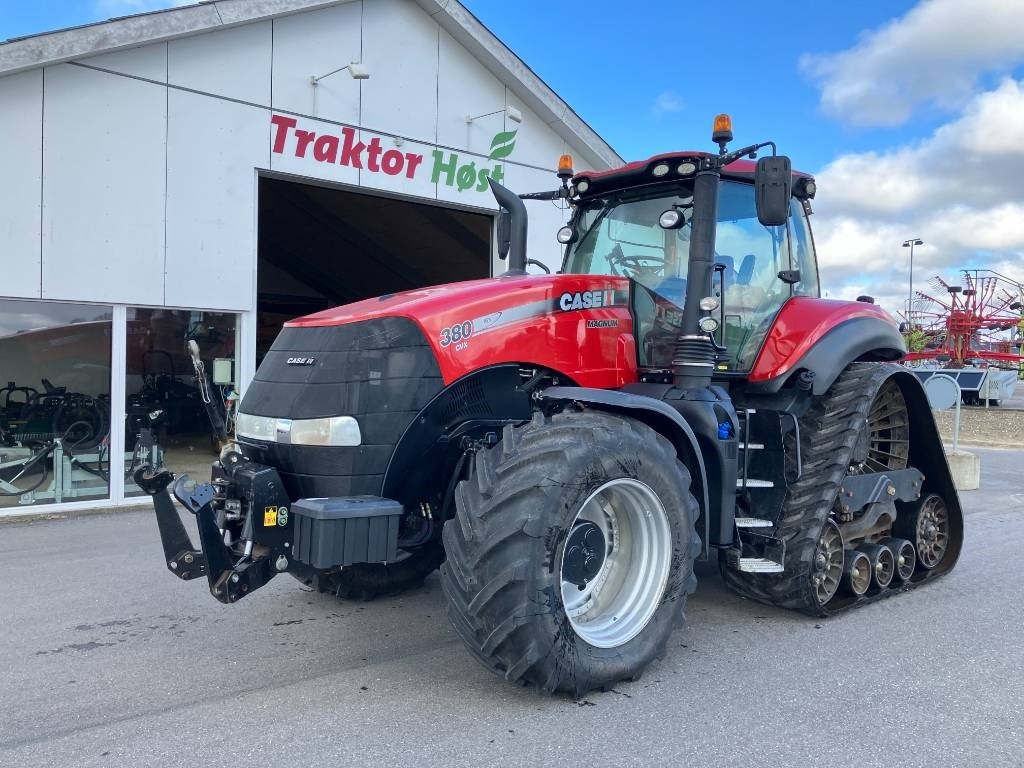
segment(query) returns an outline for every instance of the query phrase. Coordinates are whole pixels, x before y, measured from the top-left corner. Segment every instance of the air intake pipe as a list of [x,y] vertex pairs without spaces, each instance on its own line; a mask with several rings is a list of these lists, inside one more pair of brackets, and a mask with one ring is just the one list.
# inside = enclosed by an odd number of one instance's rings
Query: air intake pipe
[[522,200],[507,188],[488,177],[488,183],[500,209],[498,224],[498,258],[508,258],[509,267],[504,275],[526,275],[528,218],[527,210]]
[[701,315],[700,300],[711,294],[712,276],[714,270],[718,196],[720,170],[717,164],[713,164],[698,174],[694,181],[694,204],[692,218],[686,292],[681,323],[675,346],[672,363],[674,387],[682,390],[704,388],[710,385],[715,361],[715,351],[709,336],[699,328]]

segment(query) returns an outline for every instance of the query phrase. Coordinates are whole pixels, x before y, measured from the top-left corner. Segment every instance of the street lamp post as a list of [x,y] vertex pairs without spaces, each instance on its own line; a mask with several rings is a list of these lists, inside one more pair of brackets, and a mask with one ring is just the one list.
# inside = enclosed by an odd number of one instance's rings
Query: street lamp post
[[909,282],[908,301],[907,314],[908,326],[913,329],[912,313],[913,281],[913,254],[915,245],[919,246],[924,244],[920,238],[914,238],[906,240],[902,243],[902,247],[910,247]]

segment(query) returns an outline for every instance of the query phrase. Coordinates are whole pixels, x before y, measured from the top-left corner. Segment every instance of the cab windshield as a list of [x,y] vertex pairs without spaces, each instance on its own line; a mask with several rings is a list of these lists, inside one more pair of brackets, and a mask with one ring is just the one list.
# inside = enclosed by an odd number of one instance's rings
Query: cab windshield
[[[643,287],[634,291],[634,309],[637,316],[640,365],[668,366],[676,326],[685,299],[693,198],[692,187],[677,184],[669,190],[634,190],[601,199],[580,210],[575,218],[576,240],[567,250],[564,273],[626,276]],[[764,227],[757,219],[753,186],[723,179],[719,187],[715,258],[717,266],[714,294],[721,298],[723,325],[716,338],[728,348],[728,359],[722,363],[729,370],[748,370],[777,311],[792,294],[817,295],[817,275],[803,206],[794,199],[788,226]],[[675,229],[663,229],[658,222],[662,213],[673,208],[682,215],[683,225]],[[800,269],[801,281],[792,287],[778,278],[780,270]]]

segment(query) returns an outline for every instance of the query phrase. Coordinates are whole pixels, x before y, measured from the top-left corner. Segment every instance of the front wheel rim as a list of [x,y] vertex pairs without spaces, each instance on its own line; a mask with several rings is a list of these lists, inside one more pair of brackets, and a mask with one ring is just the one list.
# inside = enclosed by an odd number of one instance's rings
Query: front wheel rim
[[[612,648],[624,645],[643,631],[661,603],[667,586],[672,560],[672,533],[667,510],[650,486],[631,478],[619,478],[605,483],[590,494],[580,508],[569,529],[560,567],[561,593],[564,609],[574,631],[582,639],[595,647]],[[579,547],[585,547],[584,561],[593,564],[596,557],[601,560],[591,568],[581,568]]]

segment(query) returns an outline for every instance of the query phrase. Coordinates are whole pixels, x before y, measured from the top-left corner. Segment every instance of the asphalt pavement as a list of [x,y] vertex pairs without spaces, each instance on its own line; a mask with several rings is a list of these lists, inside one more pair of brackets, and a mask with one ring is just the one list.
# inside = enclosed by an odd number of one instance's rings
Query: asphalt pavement
[[483,669],[463,648],[448,624],[436,575],[414,594],[370,603],[349,603],[305,591],[285,576],[232,607],[213,602],[202,582],[181,583],[164,570],[154,518],[145,511],[0,526],[0,766],[449,766],[534,765],[843,766],[1023,766],[1024,757],[1024,605],[1020,591],[1021,549],[1024,545],[1024,452],[981,450],[983,489],[963,494],[967,536],[961,562],[950,575],[913,592],[826,620],[815,620],[742,600],[725,590],[712,566],[699,567],[700,585],[688,608],[688,626],[673,637],[667,657],[649,668],[641,680],[577,701],[511,685]]

